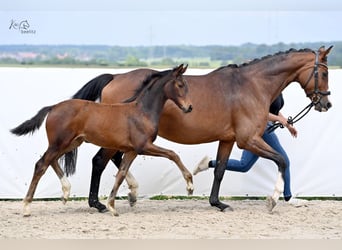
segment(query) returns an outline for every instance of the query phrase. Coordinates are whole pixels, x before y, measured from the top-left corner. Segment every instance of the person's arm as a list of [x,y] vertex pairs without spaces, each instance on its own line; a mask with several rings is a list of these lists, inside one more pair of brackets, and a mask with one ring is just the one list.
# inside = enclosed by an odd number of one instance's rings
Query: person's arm
[[297,131],[295,127],[287,122],[287,120],[279,111],[278,115],[277,115],[270,113],[269,114],[269,120],[273,122],[280,122],[283,126],[287,128],[293,137],[297,137],[298,132]]

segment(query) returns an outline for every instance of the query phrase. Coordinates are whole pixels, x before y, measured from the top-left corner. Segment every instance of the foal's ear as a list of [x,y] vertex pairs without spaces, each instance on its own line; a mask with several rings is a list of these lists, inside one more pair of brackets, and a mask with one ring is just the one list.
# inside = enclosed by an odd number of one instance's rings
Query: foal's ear
[[173,75],[177,77],[183,74],[184,73],[183,70],[183,64],[180,65],[173,70]]
[[184,68],[183,66],[182,74],[184,74],[187,69],[188,65],[188,63]]

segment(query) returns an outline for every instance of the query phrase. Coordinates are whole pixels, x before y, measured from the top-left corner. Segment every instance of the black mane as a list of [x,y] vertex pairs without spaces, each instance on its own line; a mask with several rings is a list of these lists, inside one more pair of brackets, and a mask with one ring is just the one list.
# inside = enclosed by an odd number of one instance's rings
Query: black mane
[[225,66],[223,66],[215,70],[216,71],[218,71],[225,68],[240,68],[257,63],[264,60],[281,55],[284,55],[292,53],[303,52],[315,52],[311,49],[307,48],[297,50],[297,49],[292,48],[286,51],[281,51],[271,55],[267,55],[260,58],[257,58],[252,60],[248,62],[243,63],[238,65],[236,64],[229,64]]
[[152,87],[151,86],[150,84],[152,80],[156,78],[160,78],[168,74],[168,73],[173,70],[167,70],[160,72],[156,72],[149,75],[142,81],[142,83],[139,88],[136,89],[134,95],[131,97],[125,100],[124,103],[128,103],[133,101],[136,100],[136,99],[144,89]]

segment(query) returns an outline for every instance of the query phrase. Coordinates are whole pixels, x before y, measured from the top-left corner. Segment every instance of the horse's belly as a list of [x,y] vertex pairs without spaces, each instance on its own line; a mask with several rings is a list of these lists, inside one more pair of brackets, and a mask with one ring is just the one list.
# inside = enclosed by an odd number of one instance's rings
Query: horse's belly
[[226,126],[219,126],[211,121],[207,121],[200,119],[196,119],[196,117],[191,117],[186,114],[181,114],[181,117],[171,117],[165,116],[161,119],[159,124],[158,135],[166,139],[177,143],[186,144],[196,144],[213,142],[215,141],[228,139],[228,130]]

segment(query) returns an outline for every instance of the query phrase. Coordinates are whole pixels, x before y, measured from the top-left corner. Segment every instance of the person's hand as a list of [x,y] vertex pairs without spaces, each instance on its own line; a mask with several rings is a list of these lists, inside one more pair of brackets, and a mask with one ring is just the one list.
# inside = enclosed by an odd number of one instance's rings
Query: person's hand
[[286,129],[287,128],[288,129],[292,136],[296,138],[298,133],[296,129],[293,125],[287,123]]
[[298,133],[296,129],[293,125],[289,124],[288,121],[283,115],[279,114],[278,119],[278,120],[282,125],[288,129],[292,136],[296,138]]

